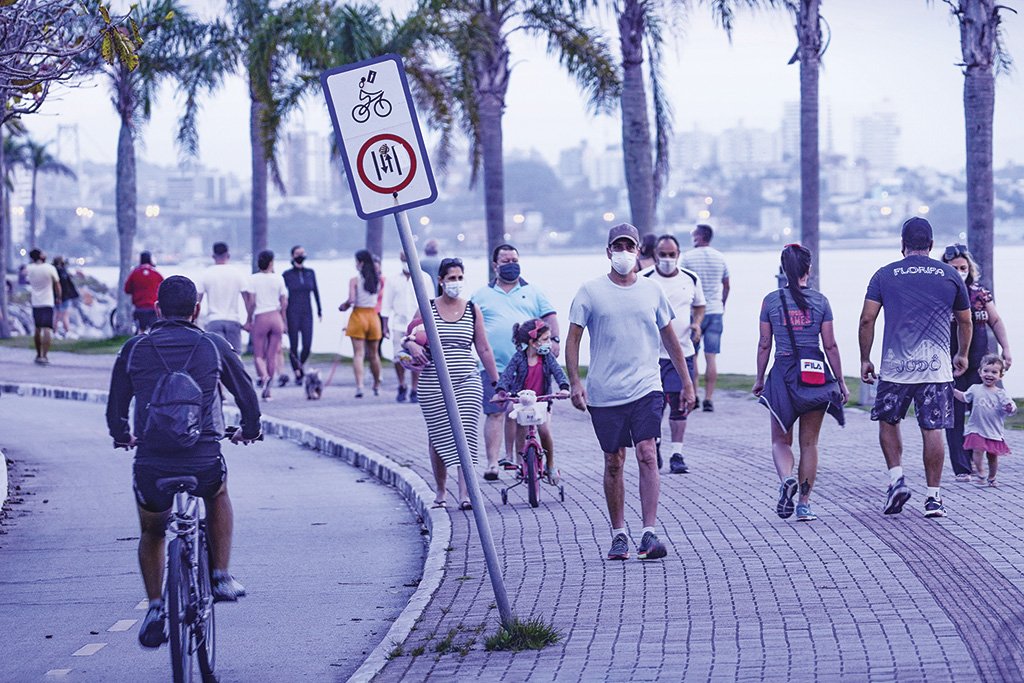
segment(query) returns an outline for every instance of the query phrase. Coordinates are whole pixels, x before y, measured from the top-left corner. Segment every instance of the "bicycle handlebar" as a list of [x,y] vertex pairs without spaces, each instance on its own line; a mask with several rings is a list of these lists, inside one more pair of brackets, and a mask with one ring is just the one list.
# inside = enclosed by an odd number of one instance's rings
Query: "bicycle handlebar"
[[[558,400],[569,399],[571,395],[549,394],[547,395],[538,395],[536,398],[536,402],[546,402],[552,400]],[[511,394],[504,398],[500,398],[497,402],[502,402],[519,403],[520,401],[517,395]]]
[[[230,425],[225,427],[225,434],[217,440],[228,439],[232,439],[235,433],[237,433],[240,428],[235,425]],[[132,442],[124,443],[113,441],[113,449],[121,449],[130,450],[136,447],[134,439]],[[264,440],[264,436],[261,430],[259,435],[252,439],[244,439],[243,442],[262,441]]]

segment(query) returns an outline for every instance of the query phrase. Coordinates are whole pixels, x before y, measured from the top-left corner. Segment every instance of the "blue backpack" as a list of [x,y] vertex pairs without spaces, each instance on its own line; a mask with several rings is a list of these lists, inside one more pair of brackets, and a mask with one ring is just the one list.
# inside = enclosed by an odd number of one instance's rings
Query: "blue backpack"
[[172,451],[190,448],[197,443],[201,435],[203,400],[202,390],[187,370],[189,364],[202,338],[196,342],[180,370],[171,370],[153,342],[147,337],[166,371],[157,382],[147,408],[148,413],[141,439],[149,449]]

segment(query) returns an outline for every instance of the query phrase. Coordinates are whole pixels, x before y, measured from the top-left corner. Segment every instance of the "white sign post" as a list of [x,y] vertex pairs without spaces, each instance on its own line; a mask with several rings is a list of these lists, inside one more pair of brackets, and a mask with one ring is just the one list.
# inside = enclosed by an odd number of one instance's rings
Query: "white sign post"
[[[386,55],[377,58],[329,70],[320,76],[358,215],[365,220],[394,213],[400,238],[412,273],[420,273],[419,257],[405,210],[432,203],[438,195],[400,56]],[[412,277],[413,284],[443,396],[472,505],[474,516],[501,620],[506,627],[511,627],[513,618],[478,482],[476,478],[468,445],[434,318],[430,295],[420,277]]]

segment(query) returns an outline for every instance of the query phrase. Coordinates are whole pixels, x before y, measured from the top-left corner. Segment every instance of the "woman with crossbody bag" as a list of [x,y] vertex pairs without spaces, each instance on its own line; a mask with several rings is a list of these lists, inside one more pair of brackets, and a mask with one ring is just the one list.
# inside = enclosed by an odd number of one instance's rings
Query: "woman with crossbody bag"
[[[830,304],[823,294],[807,287],[811,263],[811,251],[798,244],[789,244],[782,250],[781,264],[788,281],[787,287],[769,293],[763,300],[760,318],[760,336],[757,354],[757,376],[752,392],[770,412],[772,452],[780,483],[776,512],[781,519],[789,518],[796,511],[798,521],[811,521],[817,518],[810,506],[810,494],[815,482],[818,460],[818,437],[826,411],[842,426],[846,423],[842,407],[850,396],[842,375],[840,355],[834,334]],[[798,477],[794,477],[793,427],[799,421],[800,454]],[[766,381],[765,375],[774,339],[774,361]],[[793,502],[799,492],[797,505]]]

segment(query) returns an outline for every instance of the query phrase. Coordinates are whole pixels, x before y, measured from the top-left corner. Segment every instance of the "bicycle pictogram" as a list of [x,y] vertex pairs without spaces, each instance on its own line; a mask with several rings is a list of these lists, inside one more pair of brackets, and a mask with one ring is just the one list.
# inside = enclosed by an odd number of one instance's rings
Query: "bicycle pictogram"
[[360,78],[358,95],[360,103],[352,109],[352,118],[358,123],[364,123],[369,120],[371,112],[380,118],[386,118],[392,111],[391,102],[385,98],[383,90],[373,91],[367,91],[366,86],[373,83],[376,78],[376,71],[370,70],[366,76]]

